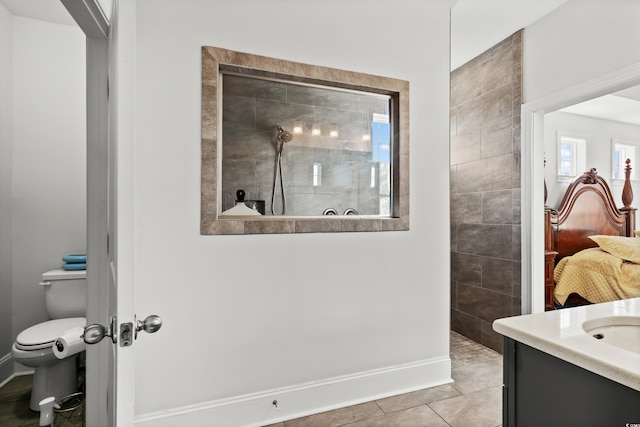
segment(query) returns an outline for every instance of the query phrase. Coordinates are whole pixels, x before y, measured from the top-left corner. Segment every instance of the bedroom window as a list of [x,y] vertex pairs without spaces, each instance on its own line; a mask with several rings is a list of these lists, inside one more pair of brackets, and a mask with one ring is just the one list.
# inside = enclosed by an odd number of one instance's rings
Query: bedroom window
[[562,134],[558,134],[558,165],[557,174],[558,182],[570,181],[582,173],[586,170],[586,138],[572,135]]
[[630,159],[631,172],[630,177],[631,180],[637,180],[636,169],[639,167],[638,162],[638,154],[640,151],[640,142],[616,140],[618,139],[612,139],[612,180],[625,180],[625,172],[626,160]]

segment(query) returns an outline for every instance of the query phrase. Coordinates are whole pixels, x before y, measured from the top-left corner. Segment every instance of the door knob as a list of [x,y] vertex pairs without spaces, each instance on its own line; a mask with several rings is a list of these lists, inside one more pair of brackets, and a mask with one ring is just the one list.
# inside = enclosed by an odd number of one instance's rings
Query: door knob
[[[156,315],[151,315],[142,320],[136,320],[135,325],[131,322],[121,324],[119,333],[120,339],[120,347],[126,347],[132,345],[134,339],[136,339],[139,331],[144,331],[148,333],[154,333],[160,329],[162,325],[162,319]],[[83,335],[84,342],[88,344],[94,344],[98,343],[105,337],[110,337],[114,344],[118,342],[117,319],[113,317],[110,325],[106,327],[100,324],[93,324],[86,326]]]
[[110,337],[114,343],[118,342],[117,341],[117,337],[112,334],[112,332],[116,326],[116,319],[115,317],[111,321],[111,325],[106,327],[100,324],[92,324],[85,327],[83,335],[83,339],[86,344],[94,344],[98,343],[105,337]]
[[150,333],[155,333],[161,328],[162,324],[162,320],[159,316],[155,315],[149,315],[143,320],[136,320],[136,338],[138,332],[143,331]]

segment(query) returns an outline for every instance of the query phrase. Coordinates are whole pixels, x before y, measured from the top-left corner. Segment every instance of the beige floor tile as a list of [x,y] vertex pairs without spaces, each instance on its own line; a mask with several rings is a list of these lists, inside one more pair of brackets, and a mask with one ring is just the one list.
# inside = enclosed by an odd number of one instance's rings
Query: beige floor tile
[[385,413],[390,413],[411,408],[441,400],[460,395],[460,393],[450,385],[445,385],[439,386],[395,396],[375,401]]
[[502,390],[498,387],[488,389],[475,392],[432,403],[428,405],[452,427],[495,427],[501,425],[502,421]]
[[452,331],[450,335],[450,355],[453,368],[486,361],[502,361],[502,355],[495,351],[471,340],[457,333]]
[[310,416],[300,418],[284,422],[285,427],[336,427],[362,420],[379,416],[384,414],[375,402],[368,402],[361,404],[347,407]]
[[345,427],[433,427],[449,427],[447,423],[430,408],[424,405],[417,407],[369,419],[346,425]]
[[502,383],[503,370],[501,362],[491,361],[478,363],[466,365],[452,368],[452,377],[454,381],[451,386],[463,394],[498,386],[501,387]]

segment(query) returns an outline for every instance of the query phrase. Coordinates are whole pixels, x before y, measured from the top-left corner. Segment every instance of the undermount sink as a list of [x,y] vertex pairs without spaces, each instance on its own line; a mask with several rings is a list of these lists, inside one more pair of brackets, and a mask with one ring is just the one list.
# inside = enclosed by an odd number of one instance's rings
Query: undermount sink
[[610,316],[589,320],[583,323],[583,329],[595,339],[623,349],[629,351],[640,354],[640,316]]

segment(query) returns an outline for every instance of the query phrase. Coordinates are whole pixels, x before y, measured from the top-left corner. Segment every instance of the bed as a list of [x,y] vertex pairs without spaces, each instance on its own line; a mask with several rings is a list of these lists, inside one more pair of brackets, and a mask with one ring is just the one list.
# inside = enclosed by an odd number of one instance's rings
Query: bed
[[545,310],[595,303],[640,296],[640,239],[635,236],[636,209],[632,207],[633,197],[630,181],[631,161],[627,159],[622,197],[623,207],[617,208],[608,185],[594,168],[573,180],[567,190],[557,210],[546,206],[546,186],[545,191]]

